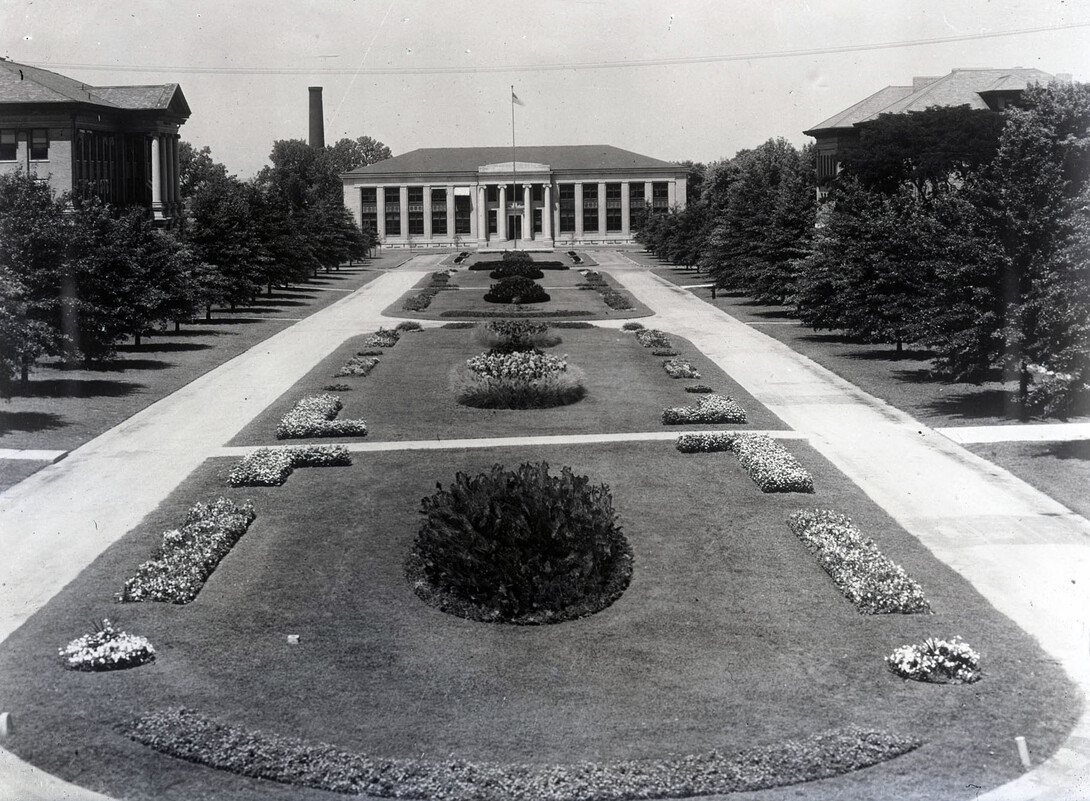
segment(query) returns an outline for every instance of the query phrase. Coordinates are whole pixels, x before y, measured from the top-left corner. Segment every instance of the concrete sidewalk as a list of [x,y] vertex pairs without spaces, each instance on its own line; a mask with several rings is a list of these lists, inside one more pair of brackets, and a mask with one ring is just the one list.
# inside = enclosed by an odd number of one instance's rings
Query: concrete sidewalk
[[[780,343],[618,255],[600,264],[656,315],[643,323],[687,338],[760,401],[798,432],[937,556],[967,578],[997,608],[1038,640],[1090,697],[1090,522],[995,465],[978,457],[918,421],[870,395]],[[1068,741],[1055,756],[1022,778],[980,797],[989,801],[1090,799],[1090,717],[1085,711]]]

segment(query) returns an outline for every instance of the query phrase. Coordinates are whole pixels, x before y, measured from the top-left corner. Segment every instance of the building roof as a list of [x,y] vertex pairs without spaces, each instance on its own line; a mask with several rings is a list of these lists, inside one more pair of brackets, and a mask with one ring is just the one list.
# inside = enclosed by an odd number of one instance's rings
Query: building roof
[[190,110],[178,84],[94,87],[51,71],[0,58],[0,103],[77,103],[114,109],[166,111],[189,116]]
[[955,69],[945,76],[914,81],[915,87],[888,87],[804,132],[809,135],[838,128],[851,128],[860,123],[875,119],[881,114],[920,111],[937,106],[947,107],[967,105],[975,109],[990,108],[982,95],[991,92],[1020,92],[1033,83],[1047,83],[1055,77],[1038,69],[1017,67],[1006,69]]
[[[416,174],[462,172],[476,172],[481,166],[500,163],[511,164],[513,150],[509,147],[465,147],[461,148],[422,148],[370,165],[358,168],[346,174],[350,176]],[[520,146],[515,149],[515,161],[549,165],[552,170],[569,170],[576,171],[650,169],[684,171],[684,167],[607,145],[578,145],[574,146]]]

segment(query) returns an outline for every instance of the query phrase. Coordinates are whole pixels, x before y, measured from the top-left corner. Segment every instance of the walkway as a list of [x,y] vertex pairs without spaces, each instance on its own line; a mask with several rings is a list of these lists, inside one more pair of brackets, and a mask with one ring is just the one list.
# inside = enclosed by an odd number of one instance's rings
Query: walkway
[[[611,257],[596,253],[598,263],[656,315],[643,323],[686,337],[756,398],[798,432],[943,561],[965,576],[996,607],[1034,637],[1062,664],[1090,700],[1090,523],[1054,500],[893,407],[873,397],[782,344],[616,254]],[[1086,710],[1065,746],[1054,757],[1020,779],[980,797],[989,801],[1054,801],[1090,798],[1090,715]]]

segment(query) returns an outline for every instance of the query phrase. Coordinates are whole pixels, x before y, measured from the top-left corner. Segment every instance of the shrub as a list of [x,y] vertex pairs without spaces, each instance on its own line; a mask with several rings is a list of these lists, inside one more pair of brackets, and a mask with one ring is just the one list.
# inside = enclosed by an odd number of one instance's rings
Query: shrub
[[675,446],[682,453],[706,453],[727,451],[731,450],[733,434],[729,432],[690,432],[679,435]]
[[902,646],[886,657],[887,664],[894,673],[908,679],[934,683],[972,683],[980,679],[979,655],[958,637],[954,637],[951,641],[928,638],[920,643]]
[[378,331],[374,332],[366,337],[362,344],[364,348],[390,348],[397,344],[401,334],[400,331],[381,328]]
[[638,322],[634,321],[630,321],[625,323],[621,326],[623,330],[630,331],[638,331],[644,329],[644,325]]
[[488,322],[482,329],[482,341],[494,349],[507,352],[540,348],[553,347],[561,342],[561,337],[548,334],[549,327],[548,323],[519,319],[502,319]]
[[550,297],[541,286],[531,279],[519,276],[506,278],[491,286],[489,291],[484,297],[485,301],[495,303],[527,304],[548,302]]
[[596,327],[593,323],[586,321],[559,321],[551,324],[551,328],[562,329],[590,329]]
[[412,311],[417,312],[426,310],[429,306],[434,297],[438,294],[439,289],[435,287],[427,287],[417,294],[406,297],[402,302],[402,309],[405,311]]
[[671,378],[678,379],[697,379],[701,378],[700,373],[686,360],[670,358],[664,361],[662,365],[664,370]]
[[59,654],[66,668],[79,671],[108,671],[135,667],[154,660],[155,649],[146,638],[115,629],[109,619],[104,619],[94,632],[82,636],[70,642],[64,647],[59,649]]
[[125,602],[160,601],[183,605],[193,600],[221,560],[244,534],[255,516],[252,505],[248,503],[237,505],[229,499],[222,497],[209,504],[196,503],[188,512],[181,529],[164,532],[162,543],[152,558],[139,566],[135,575],[127,580],[118,598]]
[[732,449],[737,453],[740,463],[763,492],[799,492],[810,493],[814,492],[812,476],[785,448],[765,434],[735,434],[732,439]]
[[346,447],[342,445],[314,445],[283,448],[262,448],[252,452],[239,461],[232,469],[228,477],[228,485],[233,486],[281,486],[296,467],[351,466],[351,457]]
[[466,360],[467,372],[455,376],[455,391],[459,403],[476,408],[519,409],[548,408],[575,403],[585,396],[581,372],[569,370],[565,359],[535,351],[491,352]]
[[443,329],[454,330],[465,330],[475,328],[477,323],[466,321],[462,321],[458,322],[454,322],[446,323],[441,326]]
[[609,606],[628,586],[633,558],[613,512],[611,493],[606,485],[591,486],[589,478],[576,475],[566,466],[558,477],[550,474],[548,463],[523,464],[514,472],[495,464],[490,472],[471,476],[459,472],[451,486],[421,500],[422,523],[407,570],[419,594],[428,601],[447,606],[447,611],[472,619],[527,624],[553,623],[585,616]]
[[678,351],[670,349],[660,349],[652,351],[652,356],[663,357],[673,357],[679,355]]
[[336,383],[323,386],[323,390],[327,392],[334,392],[334,393],[350,391],[354,388],[349,385],[341,383]]
[[725,423],[738,424],[747,423],[747,417],[745,411],[729,396],[710,394],[700,400],[697,407],[676,407],[664,409],[662,413],[662,423],[668,425],[697,424],[720,424]]
[[528,253],[524,251],[517,251],[504,251],[502,258],[502,263],[506,265],[520,265],[533,264],[533,257]]
[[705,394],[714,392],[713,388],[704,384],[697,384],[695,385],[691,385],[684,387],[685,391],[689,393]]
[[363,420],[336,420],[336,415],[344,406],[336,395],[322,394],[308,396],[299,401],[282,419],[276,429],[276,437],[280,439],[337,436],[365,436],[368,431]]
[[671,343],[664,333],[655,329],[640,329],[635,331],[635,335],[638,342],[641,346],[651,349],[659,348],[663,348],[667,349],[671,348]]
[[540,279],[544,277],[544,273],[531,260],[527,262],[507,262],[506,259],[503,263],[489,274],[490,278],[496,280],[517,276],[529,279]]
[[395,330],[402,332],[414,332],[423,330],[422,324],[417,321],[410,320],[406,320],[401,322],[396,326]]
[[609,308],[616,310],[630,310],[634,308],[629,298],[626,294],[618,292],[607,286],[603,289],[599,289],[603,300]]
[[873,541],[864,537],[854,526],[849,518],[829,510],[816,509],[797,511],[788,518],[791,529],[807,546],[844,595],[864,614],[910,614],[930,612],[930,607],[919,584],[907,575],[904,569],[884,556]]
[[334,375],[334,377],[351,376],[367,376],[379,362],[378,358],[370,356],[361,356],[357,355],[350,358]]

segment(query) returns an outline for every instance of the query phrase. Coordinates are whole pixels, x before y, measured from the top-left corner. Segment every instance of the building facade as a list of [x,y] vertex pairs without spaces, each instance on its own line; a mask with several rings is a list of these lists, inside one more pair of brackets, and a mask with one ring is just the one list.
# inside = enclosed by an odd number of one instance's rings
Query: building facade
[[56,192],[95,196],[119,206],[139,205],[147,208],[156,220],[167,222],[182,213],[179,155],[179,129],[192,113],[178,84],[93,87],[50,71],[0,59],[0,174],[19,171],[48,181]]
[[423,148],[343,174],[344,203],[362,229],[375,231],[384,247],[526,248],[539,249],[595,244],[622,244],[632,242],[633,209],[685,207],[687,168],[609,146],[538,146],[511,148]]
[[911,85],[889,86],[803,132],[816,140],[818,195],[819,201],[827,194],[829,182],[836,176],[845,152],[859,142],[861,128],[882,114],[899,114],[925,110],[929,108],[967,106],[972,109],[987,109],[998,112],[1017,102],[1023,91],[1033,83],[1046,84],[1055,79],[1070,81],[1071,75],[1055,76],[1037,69],[1016,67],[1009,69],[955,69],[945,76],[930,76],[914,77]]

